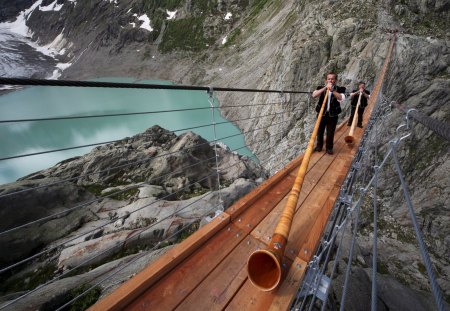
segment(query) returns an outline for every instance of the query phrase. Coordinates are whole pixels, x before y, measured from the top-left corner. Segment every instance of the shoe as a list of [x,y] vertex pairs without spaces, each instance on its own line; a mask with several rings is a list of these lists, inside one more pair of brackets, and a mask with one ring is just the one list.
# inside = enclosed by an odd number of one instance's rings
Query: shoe
[[362,124],[358,124],[357,127],[362,128],[363,127]]
[[331,155],[333,155],[333,150],[331,149],[327,149],[326,152]]
[[314,151],[318,152],[322,151],[322,147],[316,146],[314,149]]

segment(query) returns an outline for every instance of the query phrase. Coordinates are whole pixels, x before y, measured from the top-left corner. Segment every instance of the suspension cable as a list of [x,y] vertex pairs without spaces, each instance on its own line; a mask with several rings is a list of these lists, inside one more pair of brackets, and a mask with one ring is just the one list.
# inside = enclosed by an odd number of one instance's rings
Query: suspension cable
[[[0,158],[0,161],[8,160],[26,157],[39,155],[58,152],[71,150],[108,144],[119,142],[124,140],[123,138],[121,139],[115,140],[97,143],[88,144],[70,147],[43,151],[37,152],[6,157]],[[213,126],[211,123],[203,125],[174,130],[171,132],[182,132],[194,129],[196,129]],[[257,117],[248,117],[250,118],[245,118],[219,122],[215,123],[215,125],[227,124],[230,122],[234,123],[235,122],[249,120]],[[259,117],[267,117],[277,115],[281,113],[273,113],[269,114]]]
[[392,153],[395,165],[396,170],[401,184],[404,196],[412,222],[416,236],[416,238],[419,244],[419,249],[427,271],[429,278],[433,294],[439,311],[443,311],[445,310],[443,302],[442,293],[438,284],[436,280],[436,277],[432,267],[432,264],[428,254],[426,246],[424,242],[422,233],[419,227],[409,193],[407,184],[406,183],[400,166],[398,157],[397,152],[398,145],[401,139],[402,139],[408,136],[405,136],[392,143],[391,147],[393,151]]
[[414,109],[406,110],[404,107],[393,101],[392,104],[394,107],[405,113],[407,118],[410,117],[425,126],[429,129],[433,131],[448,141],[450,141],[450,123],[441,121],[437,119],[433,118],[421,113]]
[[[203,91],[208,91],[211,87],[197,86],[170,85],[135,83],[100,82],[94,81],[84,81],[62,80],[29,79],[13,78],[6,78],[0,77],[0,84],[11,85],[21,85],[44,86],[57,86],[80,87],[92,87],[115,88],[127,88],[150,89],[186,90]],[[280,92],[296,94],[310,94],[306,91],[282,90],[260,89],[232,88],[213,87],[215,91],[247,92],[276,93],[282,93]]]
[[[211,109],[211,107],[198,107],[194,108],[174,109],[168,110],[146,111],[140,112],[118,113],[110,114],[106,114],[78,116],[63,116],[59,117],[39,118],[16,119],[0,120],[0,124],[3,123],[12,123],[29,122],[50,121],[67,120],[78,119],[99,118],[108,117],[127,116],[138,115],[155,114],[177,112],[182,112]],[[274,104],[272,103],[261,103],[257,104],[253,104],[234,106],[236,105],[225,105],[218,107],[214,107],[213,109],[233,108],[237,108],[259,106],[269,106]]]

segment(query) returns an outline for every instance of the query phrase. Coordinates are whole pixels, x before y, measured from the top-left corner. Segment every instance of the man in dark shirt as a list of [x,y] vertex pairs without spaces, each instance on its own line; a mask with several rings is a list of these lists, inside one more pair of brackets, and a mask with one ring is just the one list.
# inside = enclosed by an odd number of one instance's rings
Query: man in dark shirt
[[325,86],[318,86],[316,90],[312,94],[312,98],[320,97],[316,108],[316,112],[320,113],[321,106],[323,102],[326,92],[329,92],[328,99],[326,103],[321,121],[319,127],[317,137],[317,143],[314,151],[321,151],[323,146],[325,127],[327,132],[326,143],[326,152],[329,154],[333,154],[334,135],[338,119],[338,115],[342,112],[340,104],[345,98],[345,87],[340,87],[336,85],[337,79],[338,77],[336,73],[331,72],[326,75]]
[[358,109],[358,115],[357,126],[361,128],[362,128],[363,115],[365,107],[366,107],[368,103],[368,99],[370,98],[370,93],[369,91],[365,89],[365,83],[361,81],[361,82],[358,83],[358,89],[353,91],[350,95],[351,103],[351,114],[347,124],[349,126],[351,126],[352,122],[355,112],[359,96],[361,93],[361,98],[360,105]]

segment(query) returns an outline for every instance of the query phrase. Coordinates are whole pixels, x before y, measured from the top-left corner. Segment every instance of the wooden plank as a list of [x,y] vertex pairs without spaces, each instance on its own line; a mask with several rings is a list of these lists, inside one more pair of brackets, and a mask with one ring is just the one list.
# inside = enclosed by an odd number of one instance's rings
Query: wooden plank
[[[261,240],[266,242],[268,244],[275,229],[275,228],[279,221],[281,213],[284,209],[289,193],[291,189],[289,191],[283,199],[273,208],[272,212],[267,215],[258,225],[251,233],[254,237]],[[325,169],[321,166],[317,166],[319,167],[315,167],[306,175],[303,187],[302,187],[296,209],[298,209],[302,203],[310,194],[316,185],[317,182],[324,173]],[[312,182],[313,179],[316,182]]]
[[177,265],[176,269],[167,274],[128,306],[125,310],[172,310],[196,288],[198,284],[204,280],[208,275],[245,237],[244,232],[232,224],[229,224],[215,235],[206,243],[189,257]]
[[233,223],[249,233],[258,225],[263,218],[271,212],[290,190],[292,186],[293,182],[295,178],[289,175],[287,175],[283,180],[278,183],[272,188],[268,190],[266,194],[255,201],[251,209],[246,210],[235,219],[231,222]]
[[296,257],[293,263],[290,268],[286,277],[283,281],[280,286],[276,291],[276,295],[271,305],[268,310],[274,311],[285,310],[289,310],[290,307],[294,299],[302,281],[305,275],[307,264],[308,263],[297,257]]
[[[306,199],[311,195],[313,190],[317,187],[317,183],[322,179],[328,168],[334,160],[334,157],[328,156],[321,159],[320,164],[313,166],[305,176],[304,184],[302,187],[296,209],[298,212],[298,210]],[[287,195],[274,209],[271,213],[267,215],[251,233],[254,237],[260,239],[268,244],[278,222],[287,200]],[[298,251],[293,249],[285,249],[291,253],[290,258],[293,260]]]
[[248,311],[279,310],[288,310],[305,274],[307,263],[298,258],[296,258],[293,263],[289,258],[285,257],[284,256],[282,264],[286,270],[282,279],[280,286],[274,290],[269,292],[262,291],[255,287],[248,279],[236,295],[230,302],[225,310]]
[[[304,244],[308,237],[316,219],[320,214],[322,208],[327,200],[328,196],[340,174],[339,171],[333,170],[328,170],[327,174],[325,174],[314,189],[310,196],[306,199],[300,208],[294,216],[293,222],[288,242],[287,249],[291,249],[295,250],[298,257],[308,262],[314,250],[305,248],[299,248]],[[286,255],[291,257],[292,256],[291,252],[287,252]]]
[[[300,245],[299,249],[305,249],[312,250],[308,254],[304,254],[303,259],[308,261],[311,260],[312,256],[315,252],[320,242],[323,232],[328,221],[333,207],[339,194],[342,182],[345,178],[344,172],[348,171],[348,167],[343,163],[341,168],[338,177],[335,181],[334,186],[330,192],[326,201],[316,219],[315,222],[308,235],[307,238],[302,245]],[[338,163],[342,163],[342,161]]]
[[237,218],[241,213],[251,206],[254,205],[255,201],[265,194],[276,185],[281,181],[283,181],[290,173],[293,170],[300,165],[304,155],[302,155],[292,161],[282,169],[261,184],[255,189],[249,193],[239,200],[234,204],[227,209],[227,214],[228,212],[233,220]]
[[199,310],[199,302],[201,302],[201,310],[223,310],[242,285],[247,279],[247,260],[251,253],[264,246],[263,244],[249,236],[247,238],[240,243],[214,270],[181,304],[177,306],[177,310],[191,310],[195,311]]
[[263,311],[268,309],[276,295],[276,291],[265,292],[258,290],[248,279],[245,283],[236,294],[236,295],[230,303],[224,310],[231,311]]
[[126,282],[109,295],[104,298],[89,308],[89,310],[121,310],[132,301],[160,279],[171,270],[205,243],[219,231],[230,223],[230,217],[227,213],[223,213],[218,217],[214,218],[210,223],[206,224],[185,240],[171,249],[153,263],[146,268],[131,279]]

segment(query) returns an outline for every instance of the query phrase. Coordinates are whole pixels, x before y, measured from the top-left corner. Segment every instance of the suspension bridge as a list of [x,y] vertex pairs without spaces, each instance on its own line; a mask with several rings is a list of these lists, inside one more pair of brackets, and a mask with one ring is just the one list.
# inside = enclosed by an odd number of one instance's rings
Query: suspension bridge
[[[393,159],[413,222],[420,251],[429,279],[437,310],[445,310],[446,306],[415,215],[406,184],[398,161],[397,148],[410,134],[412,121],[421,123],[449,141],[449,125],[432,119],[415,110],[405,110],[406,123],[398,127],[388,151],[380,161],[376,148],[367,148],[371,144],[376,145],[377,133],[394,105],[382,95],[383,83],[395,42],[394,36],[364,116],[369,120],[365,128],[355,129],[353,144],[344,142],[349,130],[344,119],[336,128],[334,154],[315,152],[311,154],[302,188],[295,206],[290,233],[281,262],[282,280],[275,290],[262,291],[249,280],[247,262],[249,257],[254,251],[267,248],[287,201],[300,167],[305,158],[305,153],[283,164],[282,168],[255,189],[224,210],[218,205],[208,212],[216,217],[209,217],[209,222],[180,243],[175,246],[108,295],[91,306],[89,310],[306,310],[328,309],[330,289],[338,260],[334,259],[332,270],[327,269],[333,255],[338,259],[342,248],[338,247],[336,253],[333,245],[342,245],[342,238],[353,220],[352,240],[349,255],[349,263],[345,271],[346,276],[341,298],[341,310],[345,309],[348,281],[351,270],[352,257],[361,205],[370,190],[373,196],[374,229],[372,294],[371,309],[377,310],[377,288],[376,284],[377,264],[377,216],[376,193],[379,171],[386,166],[387,159]],[[0,84],[19,85],[40,85],[61,86],[162,88],[155,85],[135,85],[114,83],[12,79],[0,78]],[[0,304],[0,309],[11,310],[28,309],[27,296],[41,291],[50,283],[65,276],[65,272],[56,278]],[[56,308],[63,311],[112,276],[102,275],[77,296]],[[172,86],[164,86],[169,89],[188,89],[212,92],[238,91],[243,92],[281,92],[276,90],[260,90]],[[17,263],[0,269],[2,274],[44,254],[45,250]],[[22,224],[0,233],[8,234],[29,224]],[[22,120],[1,120],[2,123],[18,122]],[[221,139],[215,136],[214,143]],[[185,225],[180,231],[189,228]],[[116,273],[125,267],[119,267]]]

